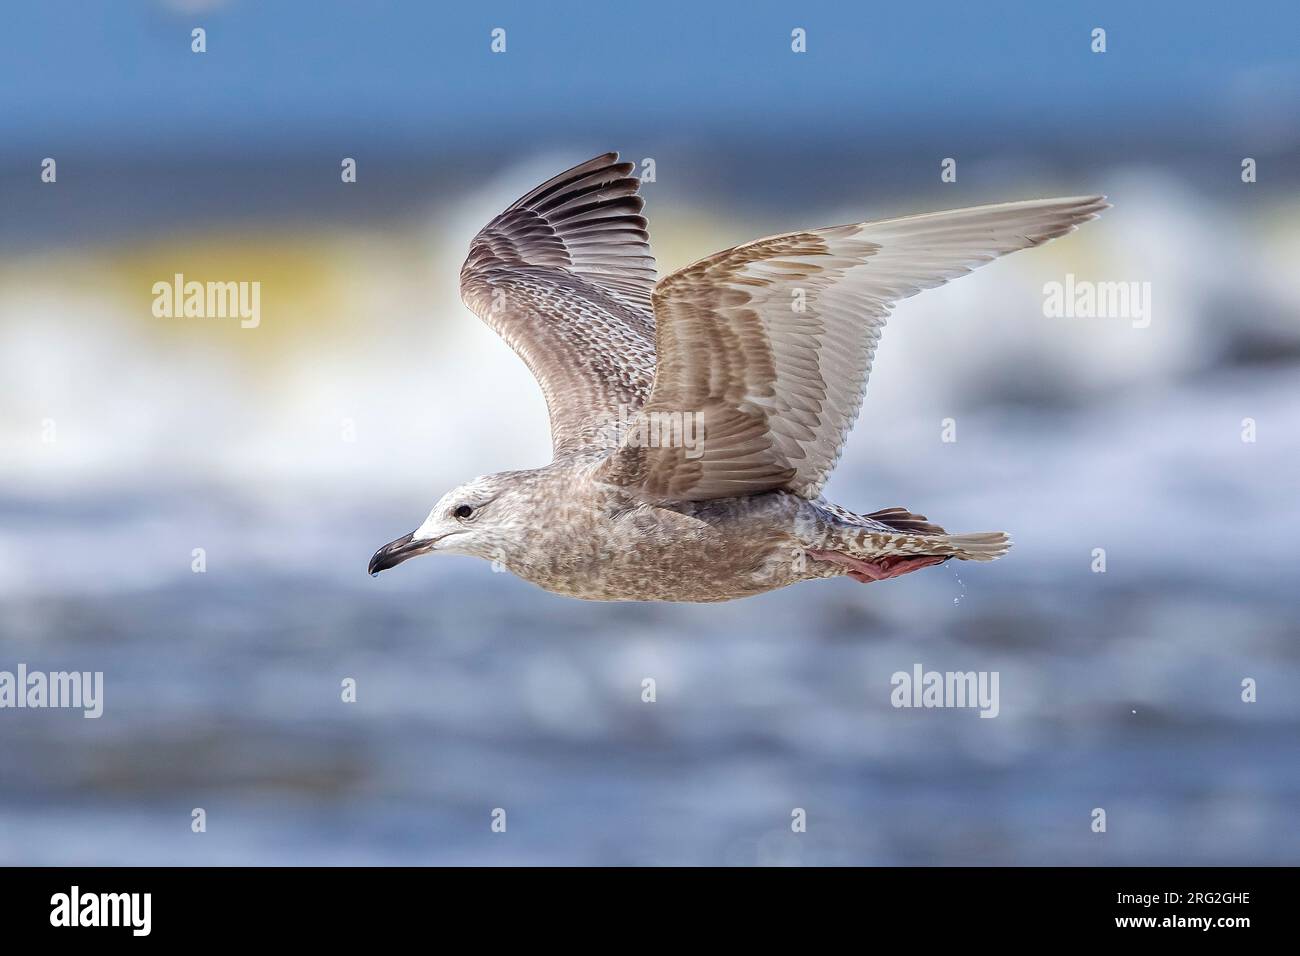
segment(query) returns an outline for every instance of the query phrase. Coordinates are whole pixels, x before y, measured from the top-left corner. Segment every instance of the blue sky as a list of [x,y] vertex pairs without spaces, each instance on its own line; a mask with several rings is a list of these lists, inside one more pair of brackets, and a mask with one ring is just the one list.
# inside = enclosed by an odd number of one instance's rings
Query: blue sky
[[[1261,110],[1271,126],[1287,125],[1293,142],[1300,95],[1300,9],[1294,2],[1256,2],[1246,10],[1224,4],[1163,2],[824,3],[722,2],[577,3],[297,2],[234,0],[189,13],[185,1],[7,3],[0,15],[0,134],[10,147],[88,141],[106,150],[168,152],[220,148],[234,136],[269,141],[359,132],[384,142],[444,142],[449,149],[512,137],[639,131],[702,135],[725,127],[796,139],[846,129],[880,131],[973,127],[1085,136],[1090,126],[1204,136]],[[208,53],[190,53],[189,29],[198,24],[208,29]],[[791,54],[788,35],[795,25],[808,30],[808,54]],[[1108,53],[1091,54],[1088,35],[1095,25],[1107,28]],[[508,53],[489,53],[489,30],[507,28]]]

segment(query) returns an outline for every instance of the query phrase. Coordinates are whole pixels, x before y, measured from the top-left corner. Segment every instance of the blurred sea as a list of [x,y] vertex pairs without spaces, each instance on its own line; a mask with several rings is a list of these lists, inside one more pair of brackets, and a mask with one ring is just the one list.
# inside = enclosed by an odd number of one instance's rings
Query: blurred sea
[[[1266,240],[1227,203],[1208,209],[1175,182],[1150,171],[1109,175],[1114,210],[1070,239],[1007,260],[900,306],[884,338],[865,408],[829,495],[863,511],[902,503],[958,530],[1009,529],[1018,546],[993,566],[949,565],[880,586],[826,580],[719,607],[600,605],[560,599],[470,559],[426,558],[372,581],[364,564],[375,547],[416,525],[442,490],[474,474],[546,460],[545,412],[525,369],[455,300],[455,271],[469,234],[538,175],[534,162],[392,230],[239,233],[10,258],[0,265],[0,370],[11,387],[0,520],[0,666],[104,671],[105,717],[32,710],[0,714],[0,862],[15,863],[1281,864],[1300,860],[1300,695],[1295,540],[1300,290],[1285,263],[1300,247],[1295,215],[1278,209]],[[857,218],[850,200],[793,221],[783,209],[658,203],[647,188],[662,273],[726,243],[801,225]],[[259,330],[150,316],[149,282],[182,269],[198,278],[261,278],[267,314]],[[1043,318],[1041,285],[1064,275],[1153,281],[1153,322]],[[889,676],[912,668],[1000,671],[1001,716],[983,721],[971,710],[893,710]],[[494,807],[508,810],[508,834],[489,832]],[[191,808],[207,810],[208,833],[190,833]],[[808,833],[790,833],[792,808],[808,811]],[[1107,809],[1108,833],[1090,832],[1092,808]],[[1240,702],[1244,677],[1259,681],[1258,703]],[[357,679],[358,702],[340,702],[342,678]],[[191,549],[206,549],[207,573],[191,573]],[[945,206],[928,196],[898,203],[918,211]],[[1240,440],[1244,417],[1258,420],[1258,441]],[[939,441],[945,417],[957,420],[957,442]],[[657,702],[641,702],[643,678],[657,680]],[[1106,574],[1091,571],[1096,547],[1107,550]]]

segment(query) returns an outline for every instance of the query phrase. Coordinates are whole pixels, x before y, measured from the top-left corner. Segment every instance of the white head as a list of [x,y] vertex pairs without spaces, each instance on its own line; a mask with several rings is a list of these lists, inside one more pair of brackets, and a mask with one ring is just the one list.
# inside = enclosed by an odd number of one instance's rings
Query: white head
[[528,507],[531,499],[531,472],[512,471],[476,478],[457,487],[442,496],[421,525],[416,530],[381,547],[371,558],[368,570],[372,576],[418,555],[434,552],[470,555],[501,561],[509,567],[514,551],[526,540]]

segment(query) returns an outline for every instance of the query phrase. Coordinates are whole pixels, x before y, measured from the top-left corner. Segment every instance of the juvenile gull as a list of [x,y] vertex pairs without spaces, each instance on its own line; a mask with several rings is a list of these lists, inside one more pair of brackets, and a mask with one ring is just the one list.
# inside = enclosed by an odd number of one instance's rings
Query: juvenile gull
[[544,467],[479,477],[444,494],[418,529],[378,549],[368,565],[372,575],[429,551],[487,558],[549,591],[590,600],[714,602],[753,595],[804,580],[846,575],[861,583],[889,579],[954,558],[985,562],[1002,556],[1012,544],[1004,532],[953,534],[900,506],[860,515],[829,502],[820,494],[860,408],[880,333],[895,302],[961,275],[1000,256],[1066,234],[1107,207],[1101,195],[1024,201],[787,233],[747,243],[697,261],[658,282],[633,166],[609,152],[562,173],[518,199],[474,238],[461,272],[462,300],[519,354],[542,388],[549,411],[554,460]]

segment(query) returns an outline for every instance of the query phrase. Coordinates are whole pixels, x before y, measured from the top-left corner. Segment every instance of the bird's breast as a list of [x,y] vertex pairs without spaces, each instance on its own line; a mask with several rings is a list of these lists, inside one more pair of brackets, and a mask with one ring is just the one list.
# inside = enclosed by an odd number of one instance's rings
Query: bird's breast
[[789,536],[781,526],[760,526],[751,521],[731,520],[725,511],[706,513],[640,504],[629,508],[612,510],[593,519],[583,534],[571,526],[562,535],[544,535],[544,554],[520,575],[553,592],[594,600],[675,601],[718,601],[760,592],[789,583],[780,572],[790,548]]

